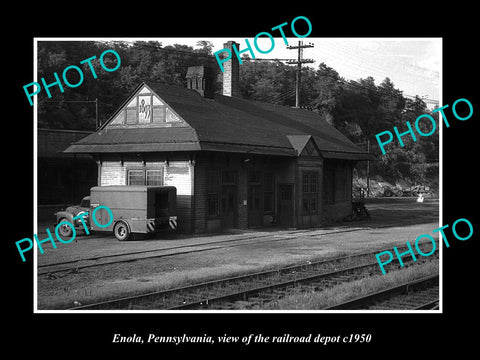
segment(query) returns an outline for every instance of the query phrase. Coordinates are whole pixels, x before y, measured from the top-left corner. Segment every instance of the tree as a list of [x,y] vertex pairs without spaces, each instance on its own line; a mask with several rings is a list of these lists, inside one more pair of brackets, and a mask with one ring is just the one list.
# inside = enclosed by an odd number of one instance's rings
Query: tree
[[251,61],[247,58],[245,58],[240,68],[240,90],[243,98],[248,99],[272,103],[282,105],[291,105],[294,100],[294,74],[291,68],[279,61],[270,62],[264,61]]
[[316,92],[316,97],[310,102],[318,112],[318,113],[324,116],[328,122],[332,124],[334,120],[337,105],[339,104],[340,96],[342,89],[341,84],[341,80],[338,73],[333,68],[329,67],[324,63],[322,62],[319,66],[315,76],[314,88]]
[[211,55],[212,54],[212,50],[214,46],[212,42],[203,40],[199,41],[197,41],[196,46],[202,47],[199,49],[195,50],[195,52],[200,53]]
[[[52,99],[48,98],[43,92],[37,99],[39,106],[38,127],[95,130],[95,106],[91,101],[99,98],[99,118],[105,121],[121,104],[142,80],[151,80],[179,86],[186,86],[186,73],[189,66],[205,65],[218,70],[218,66],[211,54],[212,42],[202,40],[197,42],[197,49],[181,44],[164,46],[158,41],[112,42],[78,41],[38,42],[38,79],[45,77],[47,83],[53,82],[53,72],[61,75],[64,68],[96,55],[97,61],[91,62],[98,78],[93,78],[88,64],[83,64],[84,79],[82,85],[75,88],[66,88],[63,93],[52,87]],[[417,141],[403,137],[405,147],[394,141],[389,144],[386,156],[380,152],[375,135],[386,130],[393,131],[394,126],[405,132],[407,120],[413,127],[418,116],[425,114],[433,115],[438,125],[438,113],[432,114],[420,97],[406,98],[387,76],[377,87],[372,77],[346,81],[335,70],[322,62],[317,69],[306,67],[302,68],[301,104],[313,109],[355,143],[365,144],[370,141],[370,149],[377,157],[378,161],[370,163],[370,174],[376,174],[390,180],[407,179],[413,182],[438,182],[438,157],[439,152],[438,129],[430,136],[417,136]],[[295,106],[295,79],[296,67],[287,65],[280,61],[254,61],[244,54],[240,68],[240,90],[242,98],[288,106]],[[122,65],[116,72],[105,73],[98,61],[99,54],[108,49],[114,49],[121,57]],[[429,133],[432,129],[432,123],[426,119],[417,123],[423,133]],[[356,165],[361,175],[364,170],[361,162]],[[77,82],[73,71],[69,76],[72,83]]]

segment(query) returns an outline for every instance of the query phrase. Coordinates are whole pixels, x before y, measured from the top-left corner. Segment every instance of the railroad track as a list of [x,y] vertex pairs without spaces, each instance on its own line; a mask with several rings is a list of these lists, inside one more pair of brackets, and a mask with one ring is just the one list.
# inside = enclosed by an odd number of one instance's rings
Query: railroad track
[[183,244],[160,249],[141,250],[125,253],[104,255],[68,261],[44,264],[37,265],[37,276],[62,277],[71,273],[76,273],[83,269],[142,260],[147,259],[168,257],[206,251],[228,248],[246,246],[259,243],[285,241],[291,240],[301,236],[305,236],[312,237],[333,234],[365,230],[365,228],[339,228],[325,232],[319,229],[297,230],[274,235],[270,234],[242,237],[238,239],[232,239],[216,241],[210,241],[194,244]]
[[433,275],[391,287],[387,289],[353,299],[324,309],[325,310],[417,310],[434,310],[439,308],[439,275]]
[[[206,282],[183,287],[160,291],[74,307],[70,310],[134,309],[174,310],[189,309],[224,309],[247,308],[260,305],[283,296],[291,289],[312,291],[333,286],[339,283],[359,279],[379,273],[377,261],[372,260],[378,251],[367,253],[359,254],[266,271]],[[410,265],[411,259],[403,258],[403,261]]]

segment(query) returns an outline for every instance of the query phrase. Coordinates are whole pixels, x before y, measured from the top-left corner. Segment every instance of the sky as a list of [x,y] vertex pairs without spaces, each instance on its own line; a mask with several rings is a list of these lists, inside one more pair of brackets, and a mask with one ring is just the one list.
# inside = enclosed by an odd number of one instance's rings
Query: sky
[[[322,61],[328,66],[336,70],[340,76],[348,80],[356,80],[370,76],[374,78],[376,85],[380,84],[387,76],[394,83],[395,87],[403,91],[404,96],[413,96],[418,95],[426,100],[428,105],[438,107],[433,101],[441,102],[442,38],[304,38],[290,37],[286,39],[290,45],[297,46],[300,39],[304,44],[312,43],[315,47],[303,49],[303,58],[316,60],[313,64],[303,65],[317,68]],[[213,52],[223,49],[223,44],[229,40],[233,40],[240,44],[240,51],[246,48],[245,38],[167,38],[149,39],[159,41],[165,46],[177,43],[191,46],[197,48],[196,43],[200,40],[211,41],[214,45]],[[281,37],[275,39],[274,48],[268,54],[261,54],[254,48],[254,39],[248,38],[254,50],[256,58],[263,58],[296,59],[298,55],[297,50],[289,50]],[[271,40],[267,37],[260,37],[258,43],[259,48],[266,51],[271,47]]]
[[[417,95],[423,98],[431,109],[437,108],[442,102],[441,76],[442,70],[442,38],[370,38],[323,38],[307,37],[302,39],[294,37],[286,37],[289,46],[297,46],[300,40],[305,44],[312,43],[315,47],[303,49],[303,59],[313,59],[315,63],[303,65],[317,68],[322,62],[337,71],[341,77],[347,80],[356,80],[370,76],[374,78],[377,86],[387,77],[392,81],[395,87],[402,91],[404,96],[411,97]],[[176,44],[188,45],[196,49],[198,41],[205,40],[213,43],[212,53],[224,49],[223,44],[230,40],[236,41],[240,46],[240,51],[247,48],[245,38],[234,37],[192,38],[160,38],[155,37],[139,38],[69,38],[69,40],[126,41],[158,41],[164,46]],[[257,47],[265,51],[272,48],[267,54],[262,54],[256,50],[254,38],[247,38],[253,49],[257,59],[296,59],[298,55],[297,50],[288,49],[282,37],[275,37],[273,49],[270,39],[264,35],[258,38]],[[65,41],[65,37],[60,39],[48,38],[52,41],[57,40]]]

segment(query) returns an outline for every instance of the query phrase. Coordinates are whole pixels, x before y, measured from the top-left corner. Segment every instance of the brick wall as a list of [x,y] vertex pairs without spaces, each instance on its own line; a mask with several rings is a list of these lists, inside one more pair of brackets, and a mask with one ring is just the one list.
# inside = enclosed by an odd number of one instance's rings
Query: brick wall
[[352,198],[352,187],[353,163],[346,161],[336,161],[335,168],[335,195],[333,203],[324,203],[322,213],[322,221],[326,224],[342,220],[346,217],[352,214],[352,206],[351,202]]
[[216,153],[201,153],[198,157],[195,164],[195,171],[194,210],[195,214],[194,225],[194,231],[197,233],[220,231],[226,228],[226,221],[222,218],[222,214],[218,217],[209,217],[207,213],[207,172],[210,170],[227,171],[236,171],[236,196],[235,219],[234,224],[229,224],[235,228],[245,229],[249,226],[248,219],[248,175],[249,171],[272,172],[275,180],[273,213],[264,214],[260,217],[263,219],[263,226],[271,226],[277,207],[277,185],[280,183],[293,183],[295,180],[295,167],[294,163],[291,159],[275,157],[271,157],[240,154]]
[[[231,59],[223,63],[222,66],[224,67],[223,78],[223,95],[227,96],[240,97],[239,78],[239,62],[235,53],[233,49],[233,43],[239,50],[239,44],[232,41],[229,41],[223,45],[225,49],[229,49],[232,55]],[[222,52],[223,55],[227,52]]]

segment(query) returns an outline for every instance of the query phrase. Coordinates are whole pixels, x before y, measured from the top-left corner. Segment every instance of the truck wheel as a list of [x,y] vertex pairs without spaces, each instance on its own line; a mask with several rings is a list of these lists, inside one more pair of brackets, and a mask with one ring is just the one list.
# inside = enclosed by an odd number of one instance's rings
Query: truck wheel
[[[58,228],[59,234],[60,234],[62,238],[71,238],[72,236],[73,230],[72,232],[72,227],[65,224],[63,224]],[[70,222],[67,218],[63,218],[57,223],[59,224],[63,222]]]
[[128,226],[125,222],[121,221],[120,221],[115,224],[113,231],[116,238],[120,241],[125,241],[129,239],[130,237],[130,230]]

